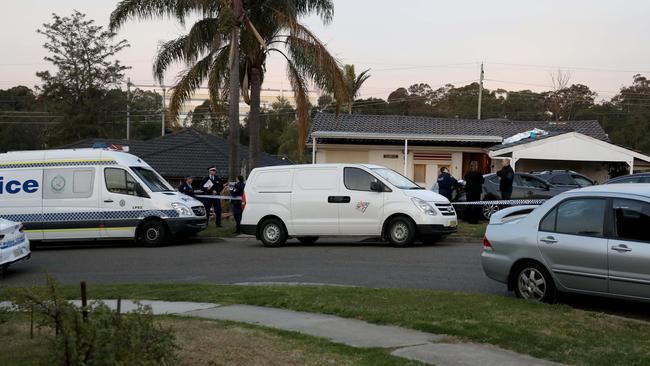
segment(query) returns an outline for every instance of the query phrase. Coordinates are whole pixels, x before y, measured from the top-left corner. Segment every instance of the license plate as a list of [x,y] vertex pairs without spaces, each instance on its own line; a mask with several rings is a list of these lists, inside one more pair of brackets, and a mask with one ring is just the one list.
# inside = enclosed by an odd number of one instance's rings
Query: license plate
[[455,220],[453,220],[449,222],[449,226],[452,227],[456,227],[457,225],[457,221]]

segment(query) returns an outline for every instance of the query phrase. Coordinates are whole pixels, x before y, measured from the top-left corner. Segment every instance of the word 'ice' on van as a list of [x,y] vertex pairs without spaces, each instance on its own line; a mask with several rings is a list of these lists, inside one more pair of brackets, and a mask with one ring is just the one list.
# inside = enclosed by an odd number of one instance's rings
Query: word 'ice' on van
[[456,231],[457,217],[452,205],[445,197],[424,189],[393,170],[381,166],[352,164],[313,164],[288,166],[256,168],[251,173],[245,187],[242,232],[254,235],[269,247],[282,245],[288,238],[295,237],[304,243],[313,243],[321,236],[380,236],[396,246],[408,246],[418,238],[423,241],[433,240]]
[[146,163],[136,156],[124,152],[99,149],[72,149],[64,150],[22,151],[0,154],[0,218],[23,223],[29,239],[35,241],[90,239],[116,239],[133,238],[147,245],[153,246],[163,244],[169,235],[184,232],[197,232],[207,228],[207,219],[204,205],[195,199],[177,192],[156,172]]

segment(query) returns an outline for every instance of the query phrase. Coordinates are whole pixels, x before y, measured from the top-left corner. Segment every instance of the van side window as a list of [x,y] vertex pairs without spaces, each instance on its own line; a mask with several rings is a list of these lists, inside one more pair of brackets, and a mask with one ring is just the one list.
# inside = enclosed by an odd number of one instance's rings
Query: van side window
[[87,198],[91,197],[93,192],[95,172],[95,168],[65,168],[63,169],[45,169],[43,174],[44,178],[43,191],[43,199],[64,199]]
[[132,176],[126,170],[118,168],[106,168],[104,171],[106,187],[109,192],[113,193],[130,195],[137,196],[135,189],[135,184],[136,182]]
[[367,172],[361,169],[357,168],[344,168],[344,184],[348,190],[367,191],[371,191],[370,187],[372,182],[378,182],[378,179],[373,176]]

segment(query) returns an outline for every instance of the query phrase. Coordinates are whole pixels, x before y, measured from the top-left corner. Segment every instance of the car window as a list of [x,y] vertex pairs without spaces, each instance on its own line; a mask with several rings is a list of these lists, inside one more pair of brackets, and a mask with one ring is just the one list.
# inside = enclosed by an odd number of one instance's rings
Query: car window
[[499,176],[493,175],[486,179],[489,179],[487,180],[494,184],[499,184],[498,177]]
[[575,184],[575,183],[568,174],[561,174],[553,177],[548,181],[553,184],[564,185],[571,185]]
[[614,199],[613,204],[615,227],[615,234],[618,239],[625,240],[630,240],[650,242],[650,232],[648,228],[650,224],[650,204],[639,201],[623,199]]
[[132,176],[126,170],[118,168],[107,168],[104,170],[106,187],[108,191],[114,193],[130,195],[137,196],[135,188],[135,184],[136,182]]
[[537,178],[531,176],[525,175],[520,175],[519,178],[520,185],[527,187],[545,189],[547,185],[541,180]]
[[642,177],[634,176],[630,176],[626,177],[620,178],[611,182],[612,183],[617,183],[615,184],[624,183],[639,183],[642,181]]
[[557,213],[557,208],[553,208],[541,221],[539,230],[542,231],[554,232],[555,230],[556,221]]
[[590,199],[574,199],[563,202],[557,208],[557,215],[555,228],[555,232],[574,235],[603,237],[603,232],[606,201],[603,199]]
[[572,177],[576,184],[577,184],[581,187],[592,186],[593,184],[593,182],[589,180],[588,179],[578,175],[572,175]]
[[361,191],[371,191],[370,186],[372,182],[378,182],[378,179],[373,176],[367,172],[361,169],[357,168],[344,168],[344,183],[347,189]]

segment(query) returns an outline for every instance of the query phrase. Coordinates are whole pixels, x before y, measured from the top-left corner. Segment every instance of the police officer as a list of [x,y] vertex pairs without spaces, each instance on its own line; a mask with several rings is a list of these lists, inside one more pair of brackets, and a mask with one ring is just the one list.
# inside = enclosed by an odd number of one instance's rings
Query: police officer
[[514,172],[512,168],[508,159],[504,159],[502,163],[502,169],[497,172],[500,182],[500,191],[502,200],[510,200],[512,194],[513,188]]
[[184,182],[179,186],[178,190],[179,192],[192,197],[196,197],[195,196],[194,190],[192,186],[193,181],[193,177],[189,176],[185,177],[185,182]]
[[[215,196],[220,194],[223,190],[224,186],[219,177],[216,176],[216,166],[211,166],[208,170],[208,176],[202,180],[201,188],[205,195],[211,195]],[[204,203],[208,217],[212,208],[214,208],[216,226],[221,228],[221,200],[217,198],[205,198]]]
[[[479,172],[477,161],[471,161],[470,166],[470,171],[465,174],[464,179],[466,183],[465,188],[467,202],[471,202],[480,201],[481,195],[483,189],[484,179],[483,175]],[[468,209],[469,213],[467,221],[471,224],[478,224],[480,210],[478,205],[470,205]]]
[[450,201],[451,201],[454,188],[458,183],[456,179],[449,173],[446,167],[442,167],[440,170],[440,174],[437,180],[439,194],[445,197]]
[[[233,199],[231,203],[232,211],[234,219],[236,224],[236,228],[235,233],[238,234],[240,233],[240,228],[242,216],[242,201]],[[237,177],[237,181],[231,189],[231,194],[232,198],[241,198],[244,192],[245,187],[243,175],[242,177],[241,175]]]

